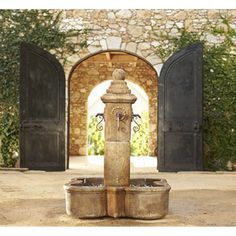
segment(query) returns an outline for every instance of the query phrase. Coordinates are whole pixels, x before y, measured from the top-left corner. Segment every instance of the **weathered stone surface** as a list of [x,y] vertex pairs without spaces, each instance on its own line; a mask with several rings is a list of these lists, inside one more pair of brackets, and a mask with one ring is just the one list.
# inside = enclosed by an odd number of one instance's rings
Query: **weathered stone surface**
[[130,20],[129,23],[129,25],[135,25],[136,23],[136,21],[134,20]]
[[[95,68],[93,68],[88,71],[88,75],[99,75],[99,71]],[[84,89],[87,91],[85,87]]]
[[126,46],[127,43],[122,43],[121,48],[121,50],[125,50]]
[[137,48],[137,44],[132,42],[131,42],[127,44],[126,49],[127,51],[134,52],[135,53]]
[[77,55],[73,55],[69,57],[68,56],[67,60],[73,63],[76,63],[79,59]]
[[169,195],[170,187],[167,183],[163,183],[163,185],[158,187],[153,186],[148,188],[142,187],[131,187],[125,188],[125,208],[126,216],[129,217],[143,219],[158,219],[163,217],[168,213],[169,199]]
[[151,17],[152,13],[151,11],[143,10],[137,10],[137,17],[139,18],[146,19]]
[[130,18],[132,16],[132,12],[130,10],[122,9],[123,10],[119,10],[116,14],[117,17],[120,18],[127,19],[125,18]]
[[127,186],[129,185],[130,177],[130,146],[129,142],[106,142],[105,145],[104,166],[104,182],[106,186]]
[[153,81],[152,83],[152,80],[148,79],[146,83],[148,86],[152,85]]
[[160,45],[160,42],[158,41],[154,41],[150,44],[154,47],[156,47]]
[[157,14],[153,17],[156,19],[162,19],[166,16],[159,14]]
[[105,39],[101,39],[103,40],[100,40],[100,44],[103,50],[107,50],[107,43]]
[[177,27],[182,28],[184,26],[183,22],[178,22],[176,23]]
[[125,71],[121,69],[115,69],[112,75],[113,79],[110,86],[107,90],[107,93],[100,97],[105,104],[104,116],[105,120],[105,142],[104,165],[104,182],[105,186],[128,186],[130,179],[130,143],[131,127],[132,109],[131,105],[135,102],[137,98],[133,95],[127,86],[125,79]]
[[102,10],[97,11],[93,11],[91,15],[90,13],[90,18],[97,20],[98,19],[105,19],[107,16],[107,11],[102,9]]
[[74,10],[73,12],[73,16],[74,18],[81,17],[85,17],[86,15],[86,10],[82,9],[80,10]]
[[146,58],[150,63],[154,65],[162,63],[161,62],[160,58],[156,55],[154,54],[153,54],[151,55]]
[[[91,188],[83,187],[82,182],[83,184],[83,179],[79,179],[77,180],[73,180],[70,182],[64,185],[64,188],[66,196],[66,211],[68,215],[77,218],[93,218],[105,216],[107,215],[107,197],[105,187],[91,186],[95,183],[93,178],[93,182],[90,187]],[[98,184],[100,184],[103,182],[102,179],[101,180]],[[75,183],[77,187],[73,186]]]
[[184,20],[187,16],[187,15],[186,11],[181,10],[181,11],[174,15],[175,19],[178,20]]
[[192,21],[190,19],[186,19],[184,23],[186,29],[191,30],[192,30]]
[[111,36],[113,37],[108,37],[107,40],[107,45],[109,49],[120,49],[121,45],[121,41],[122,41],[121,37],[117,37]]
[[166,24],[166,28],[168,29],[173,27],[174,23],[173,21],[167,21]]
[[86,91],[86,89],[84,88],[82,89],[80,89],[81,94],[82,93],[85,93]]
[[157,126],[155,124],[151,124],[149,127],[149,131],[151,132],[155,131]]
[[219,10],[210,10],[212,11],[208,11],[208,18],[212,18],[219,17]]
[[140,50],[145,50],[150,48],[150,43],[139,43],[138,48]]
[[231,9],[230,11],[230,15],[234,18],[236,18],[236,9]]
[[144,26],[145,30],[149,30],[148,31],[152,30],[152,27],[148,25],[149,26]]
[[213,35],[210,34],[206,36],[207,41],[211,43],[216,43],[220,40],[217,39],[219,38]]
[[151,26],[155,26],[156,24],[156,20],[153,19],[149,22],[151,22]]
[[[113,79],[116,80],[125,80],[125,78],[126,74],[124,70],[120,69],[115,69],[112,74]],[[126,89],[126,86],[125,87]]]
[[88,45],[88,50],[90,53],[94,53],[99,51],[100,49],[101,51],[101,47],[97,46],[90,45],[89,47]]
[[116,19],[115,14],[113,12],[109,12],[108,15],[108,19]]
[[129,34],[134,37],[138,37],[142,35],[143,31],[141,26],[133,25],[128,25],[127,29]]
[[116,218],[121,217],[125,217],[125,192],[124,187],[112,187],[108,186],[106,187],[107,191],[107,215]]
[[178,33],[178,29],[176,28],[172,28],[170,32],[173,34],[177,34]]

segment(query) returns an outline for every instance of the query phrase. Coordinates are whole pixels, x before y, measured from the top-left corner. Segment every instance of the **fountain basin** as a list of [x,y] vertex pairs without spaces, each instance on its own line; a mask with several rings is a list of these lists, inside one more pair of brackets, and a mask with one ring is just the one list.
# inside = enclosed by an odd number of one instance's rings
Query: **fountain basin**
[[76,218],[96,218],[106,216],[110,216],[115,218],[120,217],[128,217],[140,219],[158,219],[164,217],[168,212],[168,207],[170,187],[165,179],[130,179],[130,186],[123,187],[109,186],[105,187],[103,178],[76,178],[64,185],[64,188],[66,196],[66,210],[67,214]]
[[156,179],[137,179],[133,180],[134,184],[130,186],[125,188],[125,209],[126,217],[141,219],[157,219],[162,218],[168,213],[169,197],[170,185],[163,179],[154,180]]
[[107,202],[106,189],[103,184],[103,178],[74,178],[68,183],[64,185],[64,188],[66,196],[66,210],[67,214],[75,218],[93,218],[102,217],[107,215],[106,208]]

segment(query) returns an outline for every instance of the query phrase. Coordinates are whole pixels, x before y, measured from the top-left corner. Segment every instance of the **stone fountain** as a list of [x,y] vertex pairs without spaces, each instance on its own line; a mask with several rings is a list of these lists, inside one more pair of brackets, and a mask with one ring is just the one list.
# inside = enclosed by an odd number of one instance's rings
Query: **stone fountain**
[[131,121],[133,116],[132,105],[136,100],[136,96],[132,94],[125,81],[125,72],[120,69],[116,69],[113,73],[113,80],[107,92],[101,98],[105,105],[104,115],[105,123],[105,144],[104,167],[104,178],[75,178],[63,186],[66,194],[66,211],[68,215],[78,218],[95,218],[99,217],[110,216],[115,218],[120,217],[128,217],[142,219],[156,219],[164,217],[168,213],[169,195],[170,187],[165,179],[146,179],[142,178],[136,179],[130,179],[130,151]]

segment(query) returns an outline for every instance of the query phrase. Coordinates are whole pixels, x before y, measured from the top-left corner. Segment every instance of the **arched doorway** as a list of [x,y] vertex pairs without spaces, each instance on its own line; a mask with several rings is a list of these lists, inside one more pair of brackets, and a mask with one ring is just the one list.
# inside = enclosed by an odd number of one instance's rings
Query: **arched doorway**
[[[137,101],[133,104],[132,108],[134,114],[138,114],[142,117],[138,121],[139,126],[133,122],[132,121],[131,128],[131,156],[148,156],[149,152],[149,114],[148,107],[149,99],[147,95],[143,89],[139,86],[134,83],[127,80],[127,84],[132,93],[137,97]],[[95,116],[99,113],[103,113],[105,105],[100,98],[102,94],[105,94],[111,83],[111,80],[107,80],[102,82],[94,88],[91,92],[88,97],[88,109],[87,124],[88,128],[87,137],[87,155],[104,155],[104,130],[103,132],[104,122],[101,125],[102,130],[98,130],[97,125],[102,120]],[[139,127],[139,129],[136,133],[135,131]]]
[[107,80],[111,80],[112,73],[115,68],[122,68],[127,72],[126,80],[132,82],[142,88],[147,94],[149,101],[149,118],[148,116],[149,124],[149,155],[154,156],[156,155],[155,151],[157,147],[157,87],[158,79],[156,71],[151,64],[138,56],[124,51],[117,51],[104,51],[93,54],[78,62],[73,68],[72,72],[70,73],[68,94],[69,100],[69,128],[68,133],[69,151],[69,155],[76,156],[87,156],[88,152],[87,134],[88,130],[87,128],[88,112],[87,108],[88,106],[88,96],[95,87],[102,82]]
[[[77,85],[83,84],[80,82],[85,80],[86,84],[76,93],[76,88],[69,83],[69,98],[65,96],[66,82],[63,69],[58,60],[48,52],[34,45],[28,44],[23,44],[21,48],[20,111],[20,150],[21,162],[19,166],[33,169],[52,170],[65,170],[66,166],[68,167],[68,143],[65,138],[66,134],[68,139],[72,137],[63,130],[66,128],[71,132],[69,125],[73,124],[69,119],[74,111],[78,111],[83,115],[83,107],[78,103],[72,104],[69,99],[74,96],[75,100],[88,90],[94,87],[90,80],[85,77],[78,78],[76,73],[77,68],[80,74],[81,64],[88,59],[100,54],[105,54],[106,62],[102,61],[98,63],[102,69],[107,68],[103,64],[109,63],[111,72],[115,68],[122,68],[129,72],[130,80],[136,78],[134,82],[139,83],[143,78],[143,83],[156,90],[150,94],[154,94],[154,101],[157,100],[157,74],[151,65],[143,59],[131,53],[127,53],[120,51],[114,51],[114,54],[127,54],[135,58],[135,60],[121,60],[116,61],[112,55],[112,51],[104,51],[89,56],[78,62],[73,68],[70,74],[69,81],[72,82],[73,75]],[[158,98],[158,145],[158,169],[162,171],[197,170],[201,170],[203,165],[202,148],[202,67],[203,49],[202,44],[197,43],[182,49],[174,54],[165,62],[160,75]],[[94,69],[94,61],[100,60],[92,60],[92,70],[96,78],[105,80],[112,76],[108,72],[106,77]],[[140,63],[144,63],[147,67],[147,70],[139,71],[135,66]],[[71,106],[67,123],[65,122],[66,104]],[[150,110],[149,119],[153,117],[157,119],[157,113]],[[157,102],[153,108],[150,101],[149,108],[157,109]],[[134,71],[126,63],[135,65]],[[85,70],[90,71],[89,66],[85,64]],[[101,82],[95,79],[95,85]],[[152,137],[156,137],[156,131],[154,128],[155,133]],[[70,88],[74,89],[74,94],[72,93]],[[84,108],[86,116],[88,111]],[[136,73],[137,77],[134,76],[137,71],[142,73]],[[82,135],[87,132],[83,130]],[[144,76],[139,76],[144,72]],[[151,77],[147,79],[147,74]],[[32,123],[32,121],[37,121],[37,123]],[[86,105],[86,102],[81,104]]]

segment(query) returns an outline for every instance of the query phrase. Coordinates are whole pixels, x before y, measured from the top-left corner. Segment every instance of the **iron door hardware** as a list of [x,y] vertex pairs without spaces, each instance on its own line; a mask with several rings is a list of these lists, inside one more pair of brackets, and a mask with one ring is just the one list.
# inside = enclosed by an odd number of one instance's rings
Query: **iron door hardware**
[[195,121],[193,127],[193,128],[195,132],[199,132],[201,130],[201,126],[198,121]]

